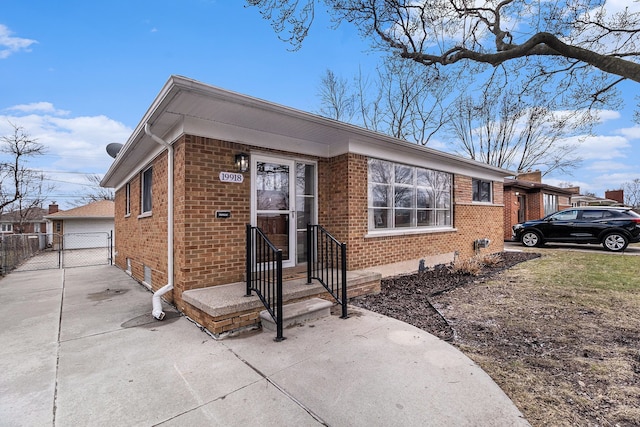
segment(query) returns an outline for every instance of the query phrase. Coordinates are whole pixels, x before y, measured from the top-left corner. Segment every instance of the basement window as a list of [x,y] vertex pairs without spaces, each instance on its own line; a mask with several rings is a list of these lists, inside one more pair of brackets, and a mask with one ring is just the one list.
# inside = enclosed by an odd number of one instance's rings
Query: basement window
[[144,283],[148,285],[150,288],[152,285],[152,269],[148,266],[145,265],[144,268]]

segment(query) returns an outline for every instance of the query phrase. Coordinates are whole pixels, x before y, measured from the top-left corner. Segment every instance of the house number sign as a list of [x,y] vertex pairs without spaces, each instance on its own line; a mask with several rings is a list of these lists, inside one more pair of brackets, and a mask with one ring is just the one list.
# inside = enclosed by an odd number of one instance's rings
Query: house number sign
[[220,172],[219,177],[221,182],[234,183],[242,183],[244,179],[244,177],[241,173],[225,172]]

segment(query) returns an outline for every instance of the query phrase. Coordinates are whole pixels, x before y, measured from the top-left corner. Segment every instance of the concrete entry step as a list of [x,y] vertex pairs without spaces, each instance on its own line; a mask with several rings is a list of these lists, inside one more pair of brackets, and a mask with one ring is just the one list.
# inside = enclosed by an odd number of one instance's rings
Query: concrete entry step
[[[329,316],[331,307],[333,306],[333,302],[318,298],[312,298],[295,303],[289,304],[283,306],[283,328],[313,320]],[[263,328],[272,331],[276,332],[276,325],[273,319],[266,309],[260,312],[260,318]]]

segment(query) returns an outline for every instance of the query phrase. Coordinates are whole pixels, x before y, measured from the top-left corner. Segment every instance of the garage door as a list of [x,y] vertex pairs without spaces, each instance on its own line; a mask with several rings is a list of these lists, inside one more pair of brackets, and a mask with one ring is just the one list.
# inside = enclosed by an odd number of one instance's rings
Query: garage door
[[114,224],[113,220],[105,219],[95,219],[93,220],[83,219],[77,220],[66,220],[64,224],[64,249],[76,249],[101,248],[106,246],[108,237],[112,234]]

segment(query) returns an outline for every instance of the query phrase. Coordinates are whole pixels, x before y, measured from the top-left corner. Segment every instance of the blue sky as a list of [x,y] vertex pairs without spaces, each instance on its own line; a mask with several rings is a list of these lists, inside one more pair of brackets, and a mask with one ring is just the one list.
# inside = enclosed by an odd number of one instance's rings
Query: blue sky
[[[120,0],[98,1],[2,0],[0,19],[0,136],[11,132],[7,120],[24,127],[31,136],[47,146],[48,154],[29,166],[44,170],[58,188],[49,198],[67,209],[86,188],[85,173],[105,173],[111,162],[104,149],[108,143],[125,141],[171,74],[178,74],[230,90],[311,112],[319,109],[318,88],[321,75],[328,68],[340,76],[351,78],[360,68],[373,70],[379,57],[348,25],[331,30],[329,21],[320,16],[300,51],[292,52],[289,45],[281,41],[255,8],[245,7],[242,0]],[[587,139],[582,145],[583,167],[572,176],[550,176],[544,181],[551,184],[569,181],[587,191],[602,195],[606,189],[618,189],[621,183],[640,177],[640,128],[631,121],[637,85],[629,83],[625,88],[626,110],[605,112],[596,137]],[[441,149],[436,140],[432,147]]]

